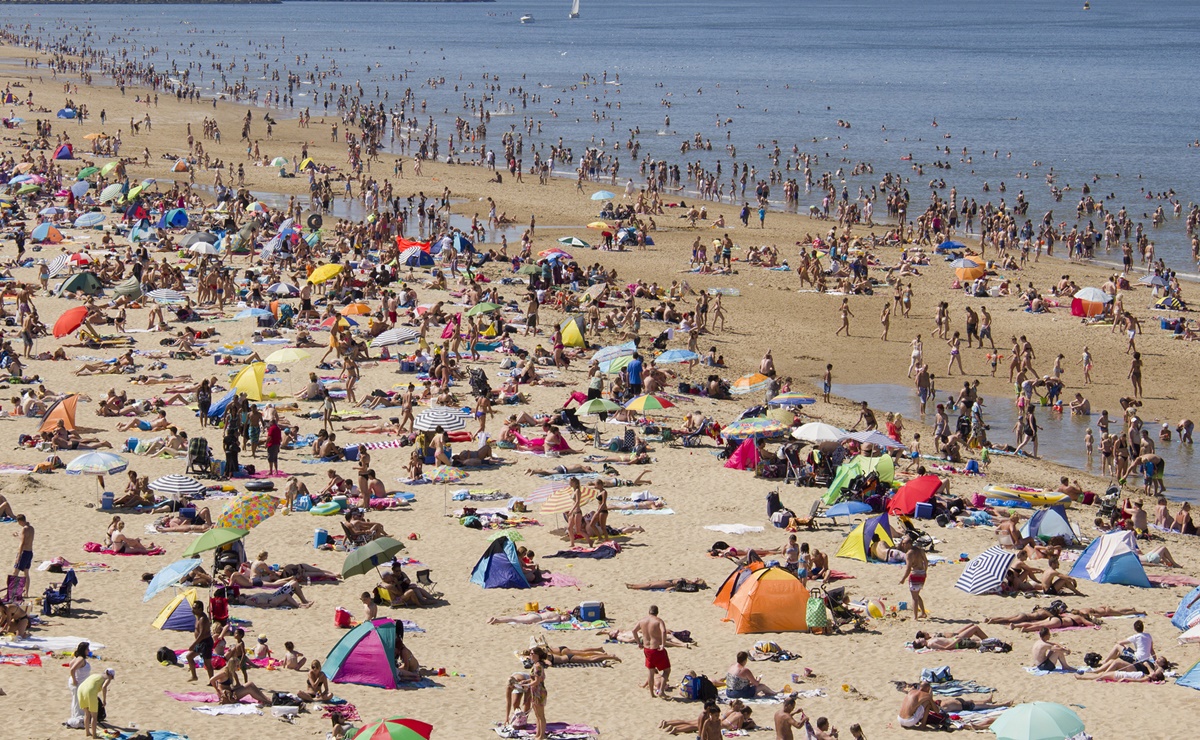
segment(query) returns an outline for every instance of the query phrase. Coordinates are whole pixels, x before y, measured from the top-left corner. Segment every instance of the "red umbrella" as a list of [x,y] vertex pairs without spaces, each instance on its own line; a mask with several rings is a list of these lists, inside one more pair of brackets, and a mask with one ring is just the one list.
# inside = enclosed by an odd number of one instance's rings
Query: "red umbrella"
[[888,510],[889,514],[906,515],[912,515],[915,509],[916,504],[928,502],[944,483],[937,475],[924,475],[913,479],[901,486],[888,504]]
[[91,257],[85,253],[81,252],[70,255],[68,259],[69,262],[76,265],[86,265],[91,263],[92,261]]
[[56,339],[69,335],[81,326],[89,311],[88,306],[78,306],[68,310],[62,314],[56,322],[53,328],[53,332]]

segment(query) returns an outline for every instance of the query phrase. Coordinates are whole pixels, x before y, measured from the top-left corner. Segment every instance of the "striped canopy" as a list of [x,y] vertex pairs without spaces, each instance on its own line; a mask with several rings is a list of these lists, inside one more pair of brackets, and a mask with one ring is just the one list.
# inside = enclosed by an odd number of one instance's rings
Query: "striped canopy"
[[[573,495],[569,485],[565,484],[561,487],[552,492],[542,505],[539,511],[544,515],[550,515],[565,514],[573,508]],[[596,499],[600,493],[598,489],[586,486],[581,488],[581,505],[587,505]]]
[[206,486],[190,476],[179,474],[172,474],[157,478],[149,486],[151,490],[172,498],[178,498],[184,496],[193,496],[206,492]]
[[1009,566],[1016,554],[994,545],[969,562],[955,585],[959,589],[974,595],[980,595],[999,592]]
[[416,339],[421,335],[417,330],[407,327],[397,327],[383,332],[370,341],[370,347],[380,347],[396,345]]
[[459,409],[448,407],[433,407],[416,415],[413,428],[423,431],[434,431],[440,425],[445,432],[464,430],[470,417]]

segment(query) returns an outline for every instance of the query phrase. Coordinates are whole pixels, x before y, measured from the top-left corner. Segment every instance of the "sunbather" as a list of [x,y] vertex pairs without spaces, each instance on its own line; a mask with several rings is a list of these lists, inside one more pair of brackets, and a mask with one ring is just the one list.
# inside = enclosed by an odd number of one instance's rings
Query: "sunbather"
[[[755,726],[751,717],[753,709],[737,699],[730,702],[730,707],[720,719],[720,730],[734,732],[746,729],[753,729]],[[672,735],[693,734],[699,732],[699,722],[695,720],[665,720],[660,723],[659,727]]]
[[[609,654],[602,648],[592,648],[574,649],[563,646],[555,648],[543,645],[542,649],[546,652],[550,666],[559,666],[570,664],[605,665],[609,663],[618,663],[623,661],[617,656]],[[530,651],[526,650],[521,652],[522,657],[527,657]]]
[[156,547],[153,542],[146,545],[141,542],[139,538],[129,538],[123,532],[125,525],[124,520],[116,523],[116,529],[111,533],[112,541],[111,548],[113,552],[131,555],[139,555],[148,553],[154,551]]
[[[639,644],[638,638],[633,633],[632,629],[621,629],[614,627],[607,630],[600,630],[596,633],[609,641],[625,644]],[[673,632],[668,631],[665,636],[664,647],[671,648],[690,648],[696,645],[696,642],[685,642],[676,637]]]
[[546,610],[535,612],[529,612],[515,616],[495,616],[488,619],[487,624],[515,624],[530,625],[562,623],[572,621],[570,612]]
[[923,631],[918,631],[912,644],[914,649],[919,650],[927,648],[933,650],[945,651],[949,650],[972,649],[977,649],[988,636],[977,624],[970,624],[951,635],[940,634],[932,635]]
[[267,593],[260,593],[250,594],[239,592],[230,600],[230,603],[260,608],[276,608],[280,607],[305,608],[312,606],[314,602],[307,600],[299,583],[289,582],[274,591]]
[[709,585],[702,579],[694,579],[678,578],[680,579],[663,580],[640,583],[626,583],[627,589],[652,591],[685,592],[691,593],[707,589]]

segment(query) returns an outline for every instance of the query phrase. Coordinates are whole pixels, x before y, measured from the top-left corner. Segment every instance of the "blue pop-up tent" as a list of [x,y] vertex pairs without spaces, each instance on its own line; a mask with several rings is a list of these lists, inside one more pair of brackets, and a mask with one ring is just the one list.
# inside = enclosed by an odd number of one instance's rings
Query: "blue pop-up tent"
[[1138,557],[1135,535],[1129,531],[1120,531],[1102,535],[1091,543],[1081,555],[1070,573],[1071,577],[1095,582],[1127,585],[1148,588],[1152,586]]
[[487,549],[476,565],[471,576],[471,581],[485,589],[505,588],[528,589],[530,585],[521,568],[521,562],[515,546],[509,538],[503,537],[492,541]]

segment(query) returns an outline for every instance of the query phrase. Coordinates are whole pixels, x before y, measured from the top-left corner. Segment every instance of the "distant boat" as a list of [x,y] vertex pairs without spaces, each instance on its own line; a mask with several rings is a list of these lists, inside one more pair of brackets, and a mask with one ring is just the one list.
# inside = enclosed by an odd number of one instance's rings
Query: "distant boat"
[[580,19],[580,0],[573,0],[569,14],[569,19]]
[[532,14],[526,14],[521,16],[519,20],[523,24],[528,24],[534,22],[534,18]]
[[1085,1],[1083,7],[1084,10],[1090,10],[1090,2],[1086,0]]

